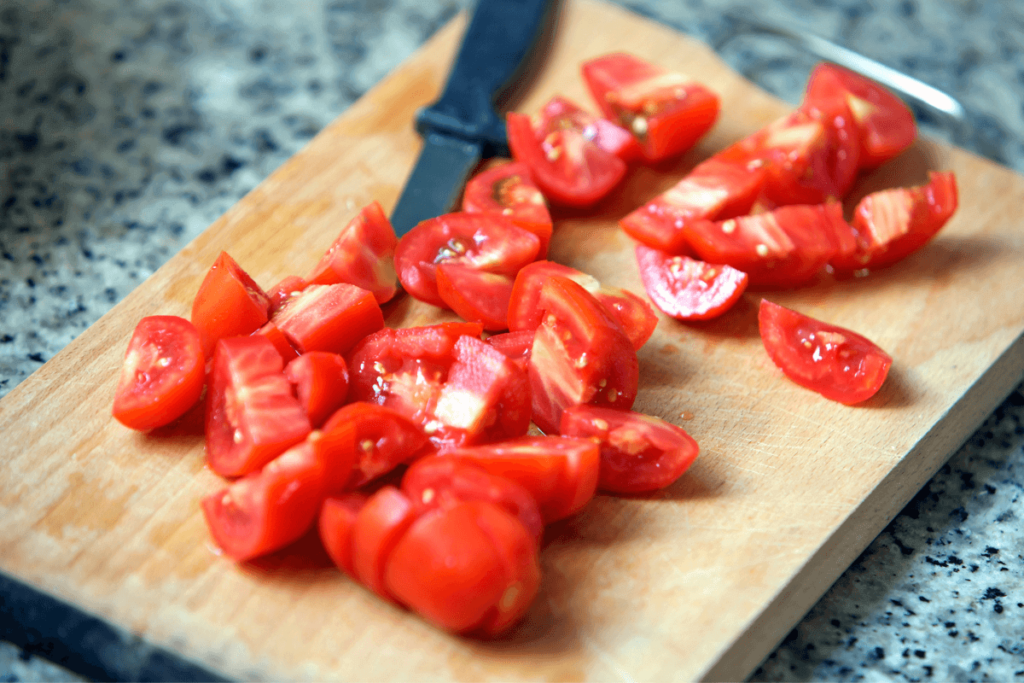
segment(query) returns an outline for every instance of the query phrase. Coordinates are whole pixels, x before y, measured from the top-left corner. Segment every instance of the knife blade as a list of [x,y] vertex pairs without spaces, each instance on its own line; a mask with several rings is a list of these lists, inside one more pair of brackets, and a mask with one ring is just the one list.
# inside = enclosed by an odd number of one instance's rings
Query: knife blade
[[548,28],[553,25],[560,0],[479,0],[467,29],[444,90],[439,99],[416,114],[416,129],[423,138],[424,145],[390,218],[399,238],[420,222],[451,211],[469,175],[483,158],[509,155],[504,121],[497,108],[515,88],[520,76],[536,55]]

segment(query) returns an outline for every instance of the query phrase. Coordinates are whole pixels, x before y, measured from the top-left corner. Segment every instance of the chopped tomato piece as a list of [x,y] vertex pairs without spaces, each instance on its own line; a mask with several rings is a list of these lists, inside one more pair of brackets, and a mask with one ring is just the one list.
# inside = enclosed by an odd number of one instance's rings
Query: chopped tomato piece
[[534,330],[520,330],[491,336],[486,339],[486,343],[505,354],[509,358],[520,363],[525,368],[528,360],[534,334]]
[[347,365],[343,357],[334,353],[319,351],[311,351],[289,362],[284,371],[287,379],[295,388],[296,395],[314,427],[321,425],[332,413],[343,405],[347,396],[349,382]]
[[379,203],[374,201],[362,208],[359,214],[348,223],[321,259],[308,279],[311,284],[326,285],[344,283],[354,285],[371,292],[378,304],[383,304],[395,296],[398,280],[394,263],[394,258],[398,240],[393,228]]
[[268,321],[266,324],[254,333],[262,336],[268,339],[275,347],[286,363],[300,356],[298,351],[279,328],[272,322]]
[[513,480],[525,488],[536,500],[544,522],[548,523],[565,518],[581,510],[594,496],[599,478],[600,454],[597,442],[587,439],[550,436],[514,438],[498,443],[453,450],[447,455],[472,462],[492,474]]
[[507,315],[515,276],[503,274],[485,272],[457,263],[439,263],[436,274],[438,292],[441,298],[454,312],[467,321],[481,323],[484,329],[490,331],[504,330],[508,328]]
[[642,280],[648,295],[658,308],[668,315],[681,320],[706,320],[719,316],[732,307],[746,289],[748,281],[747,274],[728,265],[714,265],[684,256],[674,256],[637,244],[636,255]]
[[350,462],[348,471],[329,478],[328,491],[333,492],[360,485],[373,480],[389,472],[399,465],[410,462],[421,454],[428,439],[419,427],[401,414],[382,406],[364,402],[353,402],[334,413],[319,432],[318,446],[323,449],[324,457],[341,463]]
[[194,300],[191,315],[191,321],[199,332],[202,342],[204,358],[211,358],[218,339],[251,334],[267,322],[269,313],[270,301],[267,295],[245,271],[225,252],[221,252],[201,284]]
[[719,109],[719,97],[699,83],[628,53],[613,53],[585,62],[582,66],[583,76],[595,100],[609,119],[630,130],[640,143],[644,156],[652,162],[678,155],[692,147],[715,123]]
[[396,251],[396,265],[401,283],[411,295],[422,301],[443,307],[445,303],[439,294],[436,279],[436,266],[443,263],[455,263],[484,272],[509,275],[513,275],[522,267],[536,258],[540,245],[539,238],[498,214],[459,212],[440,216],[420,223],[403,237]]
[[460,633],[479,630],[488,635],[498,634],[522,618],[539,589],[540,575],[536,546],[529,533],[516,518],[499,506],[486,501],[471,501],[428,513],[417,519],[394,546],[386,565],[385,582],[388,589],[401,602],[440,628]]
[[546,433],[557,433],[562,410],[571,405],[586,403],[611,406],[624,410],[631,408],[637,392],[639,372],[635,349],[627,336],[599,302],[581,286],[566,278],[551,276],[542,285],[538,307],[545,312],[542,323],[536,329],[529,362],[529,372],[533,409],[533,422]]
[[123,425],[136,430],[144,431],[168,424],[188,411],[200,398],[205,380],[205,363],[199,331],[187,320],[176,316],[150,316],[142,319],[136,327],[129,343],[115,393],[112,414]]
[[310,285],[277,312],[272,321],[286,336],[293,345],[303,353],[311,351],[326,351],[341,354],[345,353],[366,336],[381,329],[384,325],[383,314],[373,295],[368,291],[351,284],[335,284],[331,285]]
[[639,296],[625,289],[602,287],[592,294],[604,307],[625,332],[635,350],[639,350],[651,337],[657,325],[658,319],[653,309]]
[[824,63],[818,65],[812,72],[806,88],[805,105],[827,109],[834,107],[837,100],[844,102],[849,108],[856,124],[860,146],[859,164],[863,168],[873,168],[896,156],[912,144],[916,136],[917,131],[913,113],[903,101],[880,85],[856,73],[836,65]]
[[323,498],[323,475],[322,466],[308,444],[302,443],[288,450],[268,463],[262,469],[234,482],[226,488],[204,499],[201,503],[207,524],[215,541],[229,557],[241,562],[281,548],[300,538],[315,520]]
[[837,270],[853,270],[884,267],[904,258],[925,245],[946,223],[958,207],[958,194],[955,176],[950,172],[932,172],[928,184],[917,187],[886,190],[866,195],[856,207],[854,214],[853,228],[856,234],[856,248],[849,253],[837,255],[831,262]]
[[630,131],[607,119],[590,114],[571,101],[561,96],[556,96],[546,103],[538,116],[532,120],[533,128],[542,138],[551,133],[559,130],[568,129],[579,131],[585,139],[590,140],[600,148],[618,157],[627,163],[639,159],[643,154],[640,144]]
[[862,336],[847,329],[822,322],[762,299],[758,319],[761,339],[770,358],[791,380],[828,398],[848,405],[865,401],[876,393],[884,382],[892,362],[891,357],[874,343]]
[[290,447],[304,439],[311,429],[310,423],[283,373],[283,360],[271,342],[259,335],[247,337],[234,337],[220,340],[216,348],[209,382],[205,421],[207,456],[210,467],[220,475],[230,477],[241,476],[259,469]]
[[367,495],[355,492],[326,497],[321,508],[319,519],[319,534],[324,547],[332,561],[337,566],[354,580],[359,581],[353,564],[352,549],[352,534],[358,514],[368,499]]
[[628,166],[620,158],[600,147],[578,130],[569,128],[543,133],[535,131],[526,115],[509,112],[506,118],[509,145],[515,159],[529,167],[535,182],[549,201],[561,205],[576,207],[590,207],[609,194],[624,178]]
[[272,316],[283,307],[288,301],[297,296],[309,285],[302,277],[291,275],[284,278],[267,291],[267,295],[270,302],[269,314]]
[[601,445],[599,489],[616,493],[640,493],[664,488],[672,484],[687,470],[698,455],[699,448],[696,442],[681,428],[658,418],[631,411],[623,411],[582,405],[567,409],[562,415],[561,432],[566,436],[597,439]]
[[540,242],[538,257],[545,258],[552,233],[552,220],[542,193],[533,182],[529,169],[525,164],[512,162],[495,166],[476,175],[468,181],[464,192],[462,208],[465,213],[498,213],[518,226],[536,235]]
[[401,488],[421,513],[438,508],[450,508],[459,503],[472,500],[486,500],[497,504],[516,517],[539,544],[543,531],[543,522],[535,500],[524,487],[511,479],[490,473],[483,468],[467,460],[442,455],[418,459],[406,472],[402,480]]
[[390,559],[396,546],[418,516],[414,506],[407,496],[393,486],[387,485],[375,492],[357,513],[351,534],[352,552],[352,566],[359,581],[385,599],[394,601],[396,597],[385,583],[385,573]]

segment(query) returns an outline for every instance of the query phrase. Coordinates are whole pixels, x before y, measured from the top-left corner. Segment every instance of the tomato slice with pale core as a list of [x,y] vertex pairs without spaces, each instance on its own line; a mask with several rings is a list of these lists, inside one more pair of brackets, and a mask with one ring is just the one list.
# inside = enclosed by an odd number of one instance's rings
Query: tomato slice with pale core
[[135,430],[145,431],[168,424],[184,414],[200,399],[205,381],[205,363],[200,334],[188,320],[175,316],[150,316],[140,320],[130,339],[116,389],[112,410],[113,416],[124,425]]
[[721,315],[732,307],[746,289],[749,278],[746,273],[726,265],[715,265],[682,256],[674,256],[637,244],[636,256],[642,280],[648,295],[657,307],[669,316],[686,321],[711,319]]
[[847,329],[822,322],[762,299],[758,317],[761,339],[770,358],[791,380],[828,398],[849,405],[865,401],[876,393],[884,382],[893,359],[882,349],[866,338]]

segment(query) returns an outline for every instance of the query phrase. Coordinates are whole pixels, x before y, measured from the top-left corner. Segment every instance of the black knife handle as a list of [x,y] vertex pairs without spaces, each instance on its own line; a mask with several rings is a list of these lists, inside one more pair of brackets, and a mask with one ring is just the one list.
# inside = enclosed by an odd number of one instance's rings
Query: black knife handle
[[417,116],[417,130],[422,134],[430,130],[482,143],[484,157],[509,155],[503,118],[495,111],[495,103],[515,80],[544,33],[542,28],[560,0],[478,0],[443,94],[436,102],[420,111]]

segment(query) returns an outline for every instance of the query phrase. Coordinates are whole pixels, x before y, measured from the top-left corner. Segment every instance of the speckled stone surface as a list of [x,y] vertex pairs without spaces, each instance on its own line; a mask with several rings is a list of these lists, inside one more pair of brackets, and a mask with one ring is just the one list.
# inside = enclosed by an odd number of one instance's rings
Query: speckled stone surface
[[[410,53],[469,0],[314,0],[298,3],[243,0],[0,0],[0,395],[4,395],[123,297]],[[1024,680],[1024,395],[1019,387],[840,579],[752,677],[758,680]],[[920,78],[960,99],[969,112],[968,126],[958,131],[927,109],[916,109],[925,131],[1024,172],[1024,4],[989,0],[793,0],[621,0],[623,5],[714,44],[733,67],[786,100],[797,102],[813,59],[776,40],[736,33],[750,16],[809,30]],[[0,680],[74,680],[72,673],[50,666],[42,655],[61,651],[64,642],[35,633],[21,594],[0,590],[0,635],[22,647],[0,643]],[[75,646],[109,650],[104,677],[138,678],[143,643],[95,627]],[[161,679],[156,663],[144,675]]]

